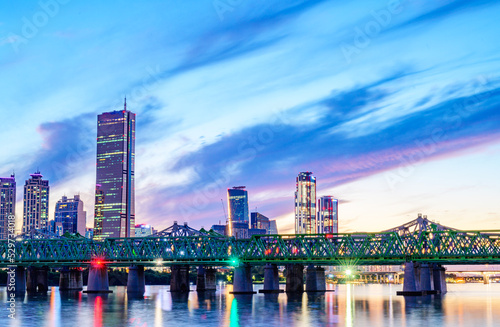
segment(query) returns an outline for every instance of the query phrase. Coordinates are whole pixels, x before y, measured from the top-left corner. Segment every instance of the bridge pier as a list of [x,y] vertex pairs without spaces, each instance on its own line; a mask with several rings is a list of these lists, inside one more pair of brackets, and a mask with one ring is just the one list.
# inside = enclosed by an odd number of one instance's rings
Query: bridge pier
[[434,264],[433,267],[433,272],[434,290],[438,291],[441,295],[447,293],[446,277],[445,272],[445,268],[438,264]]
[[175,265],[171,267],[170,292],[190,292],[189,277],[189,265]]
[[405,265],[403,291],[398,291],[396,295],[403,295],[418,296],[432,294],[443,294],[447,292],[445,276],[445,269],[441,265],[424,263],[406,262]]
[[198,267],[197,276],[197,291],[199,292],[210,291],[215,291],[216,289],[216,277],[215,275],[216,269],[210,268],[205,268],[204,266],[200,266]]
[[128,270],[127,289],[127,293],[133,293],[139,295],[143,295],[145,291],[145,283],[144,266],[140,265],[131,265]]
[[428,293],[434,290],[433,276],[432,275],[433,270],[432,270],[430,265],[426,263],[421,263],[420,266],[420,289],[421,291],[425,291]]
[[233,281],[233,290],[230,294],[254,294],[253,288],[253,284],[251,272],[251,266],[247,264],[242,264],[234,268]]
[[279,289],[279,279],[278,268],[276,264],[269,264],[269,263],[265,265],[264,272],[264,288],[261,290],[259,290],[259,293],[281,293],[285,291]]
[[83,289],[83,275],[81,270],[77,268],[73,268],[63,267],[60,273],[59,286],[59,291],[75,290],[79,291]]
[[28,293],[43,292],[48,292],[48,273],[49,267],[28,267],[27,272],[27,277],[26,288]]
[[286,293],[297,293],[304,292],[303,276],[303,272],[304,266],[301,264],[286,264]]
[[306,271],[306,292],[325,292],[326,290],[325,269],[321,267],[316,267],[313,265],[309,265]]
[[109,286],[108,273],[107,266],[103,264],[96,264],[92,263],[89,270],[89,274],[88,278],[87,289],[84,293],[113,293],[109,290]]

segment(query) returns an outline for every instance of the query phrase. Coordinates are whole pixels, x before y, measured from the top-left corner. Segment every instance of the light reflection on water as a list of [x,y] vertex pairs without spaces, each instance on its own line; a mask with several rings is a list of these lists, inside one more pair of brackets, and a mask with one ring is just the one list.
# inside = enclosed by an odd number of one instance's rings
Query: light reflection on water
[[[0,325],[21,326],[127,326],[140,327],[174,325],[183,326],[271,326],[275,325],[288,326],[410,326],[430,325],[437,326],[495,326],[500,319],[500,284],[484,285],[480,284],[448,285],[449,293],[444,296],[406,297],[396,296],[396,291],[401,289],[402,285],[329,285],[335,292],[303,294],[295,295],[279,294],[229,295],[230,287],[210,293],[198,293],[194,291],[184,294],[170,293],[167,286],[147,286],[145,297],[133,298],[128,296],[125,287],[112,287],[113,293],[99,295],[76,292],[60,292],[55,286],[45,295],[16,296],[16,320],[9,319],[6,302],[7,298],[5,287],[0,287],[0,300],[3,304],[4,311],[0,316]],[[255,289],[262,288],[256,285]]]

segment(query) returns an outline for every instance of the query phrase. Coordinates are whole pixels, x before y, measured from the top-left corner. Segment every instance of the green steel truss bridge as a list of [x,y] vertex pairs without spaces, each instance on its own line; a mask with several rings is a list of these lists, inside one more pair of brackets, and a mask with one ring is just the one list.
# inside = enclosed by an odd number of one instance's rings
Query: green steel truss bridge
[[237,239],[222,236],[213,232],[197,231],[187,226],[173,226],[150,237],[136,238],[111,238],[99,241],[78,237],[60,237],[44,238],[44,234],[31,233],[13,240],[0,240],[0,267],[16,266],[86,267],[94,260],[99,260],[110,266],[120,266],[141,265],[150,266],[183,264],[196,265],[226,266],[247,263],[254,265],[272,263],[280,265],[296,263],[333,266],[370,265],[398,265],[410,261],[433,262],[443,264],[473,264],[500,263],[500,231],[463,231],[439,225],[419,216],[416,220],[390,230],[376,233],[357,233],[302,235],[256,235],[249,239]]

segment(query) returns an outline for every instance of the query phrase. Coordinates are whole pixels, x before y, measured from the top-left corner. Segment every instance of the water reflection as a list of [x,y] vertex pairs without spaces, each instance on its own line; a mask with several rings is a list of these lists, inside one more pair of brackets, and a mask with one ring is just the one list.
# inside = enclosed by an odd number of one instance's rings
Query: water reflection
[[[127,293],[125,287],[114,287],[112,294],[85,294],[81,292],[59,292],[57,287],[51,289],[45,294],[17,295],[16,300],[16,320],[12,321],[0,316],[1,325],[21,326],[163,326],[171,324],[197,326],[263,326],[276,325],[293,326],[334,325],[349,326],[406,326],[421,325],[452,326],[467,325],[494,326],[500,319],[500,285],[449,285],[450,292],[444,296],[432,295],[421,297],[395,296],[398,286],[382,285],[349,285],[335,285],[335,292],[323,292],[296,294],[276,294],[234,295],[228,294],[229,288],[210,292],[171,293],[165,286],[147,287],[145,295],[137,297]],[[5,303],[7,299],[4,286],[0,291],[0,300]]]

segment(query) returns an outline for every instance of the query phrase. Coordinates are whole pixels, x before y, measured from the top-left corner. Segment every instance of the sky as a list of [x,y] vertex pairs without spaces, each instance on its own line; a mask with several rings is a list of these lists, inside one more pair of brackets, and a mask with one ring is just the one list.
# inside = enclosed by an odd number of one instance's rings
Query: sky
[[50,219],[56,202],[64,195],[80,194],[86,206],[88,227],[93,227],[97,114],[123,108],[123,98],[127,96],[127,108],[136,114],[136,223],[150,224],[160,231],[178,220],[198,229],[224,222],[227,187],[246,185],[249,196],[249,207],[277,221],[279,233],[294,233],[294,180],[300,171],[312,171],[317,179],[317,195],[333,195],[339,199],[339,232],[380,231],[406,223],[421,213],[442,224],[459,229],[500,229],[500,23],[500,2],[455,0],[423,1],[244,0],[100,1],[41,0],[0,4],[0,176],[5,177],[15,171],[17,184],[17,224],[22,224],[22,192],[25,179],[38,169],[50,183]]

